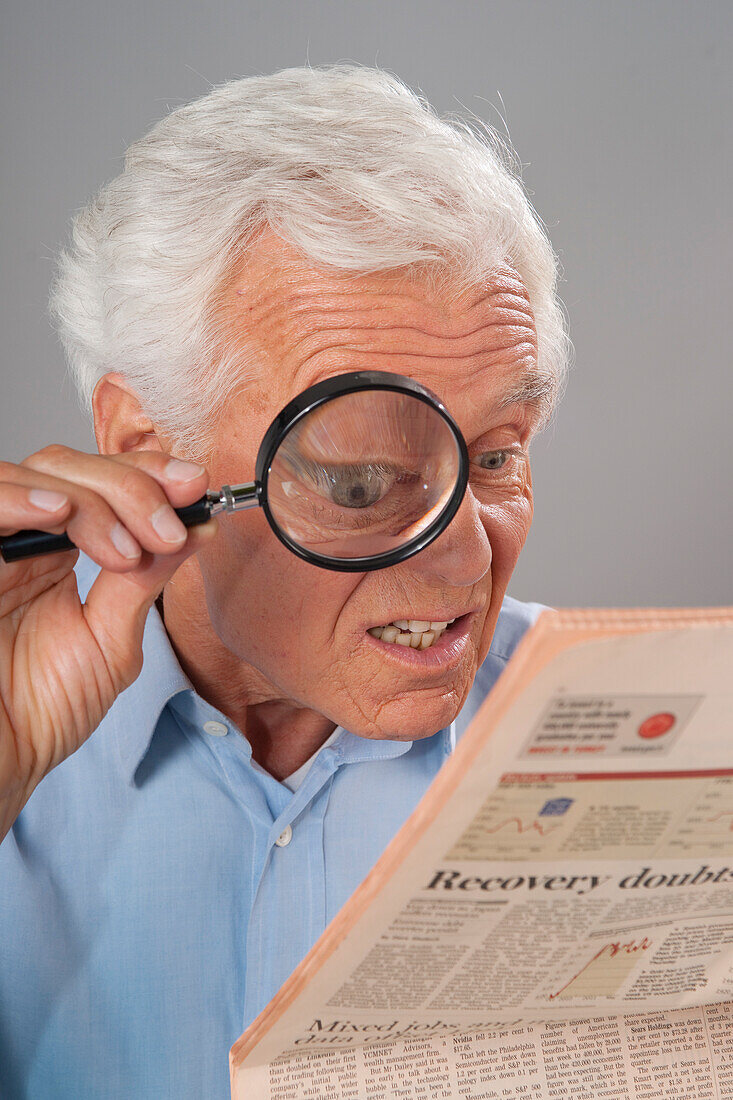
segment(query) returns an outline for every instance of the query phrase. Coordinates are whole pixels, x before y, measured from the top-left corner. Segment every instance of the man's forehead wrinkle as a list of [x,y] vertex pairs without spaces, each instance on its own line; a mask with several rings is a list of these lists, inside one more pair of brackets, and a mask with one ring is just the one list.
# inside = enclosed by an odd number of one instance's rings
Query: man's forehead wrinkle
[[[368,353],[358,352],[350,365],[353,369],[378,369],[382,366],[418,380],[438,395],[452,411],[457,412],[458,406],[468,401],[466,427],[475,422],[478,430],[468,434],[479,436],[488,416],[502,413],[508,408],[518,405],[524,410],[522,415],[530,422],[535,422],[542,411],[538,394],[544,394],[548,383],[545,376],[538,373],[533,348],[525,347],[521,353],[509,363],[499,354],[492,363],[484,356],[476,356],[471,360],[455,361],[449,377],[441,366],[445,361],[438,358],[428,359],[422,358],[416,371],[414,357],[392,357],[384,365]],[[325,355],[318,357],[317,368],[306,373],[299,379],[296,390],[300,390],[341,372],[345,365],[337,349],[330,349]],[[480,388],[480,395],[476,391],[477,384]],[[435,373],[430,369],[435,363]]]
[[412,326],[403,326],[387,328],[323,327],[309,331],[307,327],[300,331],[291,330],[287,343],[287,351],[297,359],[299,372],[316,356],[337,349],[347,353],[369,353],[399,357],[403,356],[439,360],[452,364],[479,358],[490,359],[500,353],[513,349],[524,351],[528,347],[536,351],[535,335],[532,326],[506,325],[498,324],[494,326],[485,326],[465,336],[434,336]]
[[[406,374],[423,363],[428,374],[433,364],[438,372],[441,366],[450,370],[450,378],[466,383],[472,380],[472,376],[488,369],[500,368],[505,363],[510,371],[516,369],[516,356],[512,357],[512,363],[507,362],[504,352],[515,349],[520,355],[533,357],[534,349],[530,343],[508,345],[502,348],[479,350],[469,354],[447,357],[444,353],[392,348],[377,348],[370,342],[360,345],[351,341],[347,343],[332,342],[314,350],[300,358],[297,372],[302,373],[310,367],[308,385],[330,373],[331,365],[343,364],[345,369],[349,359],[374,360],[371,369],[387,369],[387,365],[379,367],[377,360],[386,359],[396,366],[404,361]],[[369,365],[361,365],[352,369],[370,369]]]
[[357,295],[374,290],[395,292],[427,300],[444,309],[470,310],[493,296],[504,294],[515,295],[529,302],[529,295],[521,277],[508,258],[479,281],[465,286],[459,269],[454,279],[450,274],[435,281],[431,276],[432,266],[424,273],[420,265],[372,272],[353,272],[329,270],[316,266],[268,226],[264,226],[231,270],[227,283],[228,288],[236,287],[240,296],[251,297],[262,291],[270,292],[277,287],[299,288],[306,285],[326,291]]
[[496,283],[463,294],[456,300],[446,301],[445,297],[431,293],[422,285],[404,277],[395,280],[387,273],[346,279],[312,271],[293,270],[291,265],[276,263],[266,269],[261,266],[247,278],[237,279],[231,296],[234,308],[245,306],[242,312],[253,320],[255,314],[260,320],[280,314],[286,320],[291,317],[314,316],[320,310],[327,314],[342,312],[356,320],[363,313],[370,327],[388,327],[404,318],[434,334],[465,334],[481,327],[474,315],[488,312],[495,321],[520,317],[535,323],[526,290],[518,277],[500,277]]
[[423,314],[414,308],[411,302],[404,312],[396,310],[394,302],[385,302],[383,298],[377,298],[373,305],[363,302],[349,306],[333,301],[321,304],[300,300],[290,309],[290,315],[314,323],[313,328],[334,329],[344,325],[355,330],[387,330],[397,332],[411,332],[431,338],[453,340],[469,338],[488,329],[503,326],[521,328],[534,332],[534,319],[530,310],[518,308],[512,303],[493,308],[487,316],[481,319],[468,315],[453,319],[436,318],[433,310],[426,310]]
[[[536,362],[535,346],[530,340],[512,341],[490,349],[480,348],[471,354],[446,356],[445,347],[434,353],[427,352],[424,347],[420,350],[397,349],[392,341],[384,347],[376,347],[373,338],[359,344],[350,333],[348,340],[339,342],[332,340],[325,344],[319,342],[316,347],[305,353],[302,345],[298,350],[298,364],[293,374],[294,394],[328,377],[350,370],[387,370],[415,378],[438,392],[449,377],[452,389],[462,389],[481,381],[481,376],[490,372],[492,380],[498,382],[506,377],[508,387],[525,364],[534,371]],[[513,389],[519,388],[515,381]]]
[[271,370],[288,375],[296,393],[323,377],[349,370],[364,369],[385,369],[419,377],[422,371],[430,374],[433,364],[439,377],[441,367],[448,367],[454,379],[474,380],[481,372],[506,363],[516,370],[520,359],[536,359],[536,335],[531,324],[483,326],[461,337],[428,336],[421,330],[409,325],[387,328],[329,327],[321,322],[321,327],[314,329],[308,324],[301,326],[270,312],[257,318],[250,335],[269,361]]
[[277,338],[282,348],[310,356],[322,341],[324,348],[335,342],[361,347],[364,340],[377,351],[389,343],[387,350],[423,350],[428,353],[452,356],[501,348],[526,339],[536,343],[536,336],[532,314],[521,298],[488,311],[480,318],[464,315],[453,319],[437,318],[431,308],[417,308],[413,300],[382,296],[345,297],[297,292],[250,308],[248,320],[254,337],[268,335]]
[[529,402],[544,384],[517,383],[517,376],[526,365],[536,365],[537,341],[533,312],[523,280],[510,268],[499,271],[490,280],[452,295],[409,274],[390,272],[343,276],[309,268],[303,259],[280,249],[251,258],[229,285],[227,295],[234,336],[258,350],[267,367],[261,380],[268,387],[270,398],[291,396],[325,377],[355,369],[388,369],[414,377],[440,392],[448,379],[456,394],[478,384],[489,383],[494,408],[515,377],[511,394],[501,401],[501,407],[513,402],[521,391]]
[[447,301],[444,297],[425,293],[425,289],[411,282],[394,285],[377,281],[372,282],[347,283],[319,280],[290,284],[288,302],[290,308],[308,310],[320,306],[326,310],[342,307],[352,312],[374,311],[375,306],[386,312],[392,311],[397,319],[401,316],[419,317],[422,323],[436,322],[450,331],[475,321],[467,319],[474,313],[510,310],[534,319],[528,296],[521,282],[514,285],[483,288],[475,295]]

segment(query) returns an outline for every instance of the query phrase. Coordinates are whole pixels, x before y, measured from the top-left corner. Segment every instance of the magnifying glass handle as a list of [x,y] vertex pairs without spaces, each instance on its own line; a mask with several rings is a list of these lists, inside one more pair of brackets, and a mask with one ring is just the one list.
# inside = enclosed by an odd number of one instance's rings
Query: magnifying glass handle
[[[0,557],[7,563],[52,553],[74,549],[75,545],[66,534],[55,534],[39,530],[20,530],[12,535],[0,540]],[[187,528],[207,522],[212,513],[212,504],[206,494],[192,504],[183,508],[175,509],[176,514]]]
[[[176,514],[187,528],[205,523],[213,516],[225,512],[231,513],[258,504],[256,483],[246,483],[238,486],[224,486],[220,492],[209,491],[191,505],[175,509]],[[39,530],[20,530],[0,540],[0,557],[7,563],[52,553],[74,549],[75,545],[66,534],[55,534]]]

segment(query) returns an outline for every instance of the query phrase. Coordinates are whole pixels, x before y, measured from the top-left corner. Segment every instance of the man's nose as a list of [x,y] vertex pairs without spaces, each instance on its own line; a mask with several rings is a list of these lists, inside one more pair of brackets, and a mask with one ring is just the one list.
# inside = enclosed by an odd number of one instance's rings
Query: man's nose
[[488,535],[480,517],[478,502],[469,485],[456,514],[441,535],[426,548],[417,554],[408,564],[423,574],[454,586],[470,586],[479,582],[489,570],[492,562],[492,550]]

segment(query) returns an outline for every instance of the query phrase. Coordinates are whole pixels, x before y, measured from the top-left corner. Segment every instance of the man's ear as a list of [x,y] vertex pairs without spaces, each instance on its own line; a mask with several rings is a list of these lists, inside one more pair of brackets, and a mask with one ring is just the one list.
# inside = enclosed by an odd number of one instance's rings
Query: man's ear
[[123,376],[117,373],[108,373],[101,378],[95,388],[92,400],[95,436],[99,454],[117,454],[140,450],[165,451],[166,447],[148,416],[142,410],[139,398],[135,391]]

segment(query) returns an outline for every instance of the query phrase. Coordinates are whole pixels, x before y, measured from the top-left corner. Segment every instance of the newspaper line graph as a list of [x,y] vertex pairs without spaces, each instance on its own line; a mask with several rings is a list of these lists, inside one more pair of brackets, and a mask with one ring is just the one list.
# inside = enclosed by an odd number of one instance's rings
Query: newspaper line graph
[[719,769],[714,772],[594,773],[513,773],[502,778],[447,855],[453,859],[481,860],[619,858],[633,854],[666,858],[729,853],[733,828],[733,769]]

